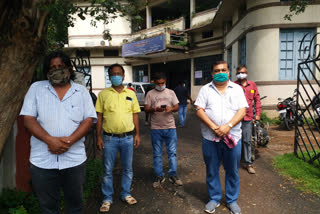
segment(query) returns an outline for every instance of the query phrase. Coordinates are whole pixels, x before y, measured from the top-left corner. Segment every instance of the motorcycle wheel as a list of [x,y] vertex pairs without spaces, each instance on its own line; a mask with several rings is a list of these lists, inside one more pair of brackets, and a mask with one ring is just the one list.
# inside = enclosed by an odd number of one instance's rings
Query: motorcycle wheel
[[293,122],[290,118],[290,114],[291,113],[287,112],[286,117],[284,119],[284,124],[287,130],[289,130],[289,131],[293,129],[294,120]]

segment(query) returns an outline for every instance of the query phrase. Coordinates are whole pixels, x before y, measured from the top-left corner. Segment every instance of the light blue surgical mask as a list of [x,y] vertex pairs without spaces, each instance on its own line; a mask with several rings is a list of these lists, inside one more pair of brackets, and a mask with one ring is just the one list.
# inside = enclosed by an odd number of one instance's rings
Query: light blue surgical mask
[[111,76],[110,80],[113,86],[118,86],[122,84],[123,78],[122,76]]
[[219,73],[214,75],[213,76],[214,83],[215,82],[221,83],[227,81],[228,79],[227,73]]
[[166,87],[165,83],[163,86],[160,86],[156,85],[155,88],[157,91],[163,91]]

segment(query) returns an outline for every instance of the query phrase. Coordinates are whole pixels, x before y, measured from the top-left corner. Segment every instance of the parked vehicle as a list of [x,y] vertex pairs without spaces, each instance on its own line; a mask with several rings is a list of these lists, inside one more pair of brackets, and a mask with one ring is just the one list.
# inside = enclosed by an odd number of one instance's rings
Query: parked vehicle
[[[277,105],[278,111],[280,115],[280,120],[283,121],[284,125],[285,126],[287,130],[292,130],[293,127],[295,122],[296,116],[296,103],[295,98],[297,93],[296,89],[295,89],[292,97],[289,97],[285,99],[279,98],[278,97],[279,102]],[[298,116],[299,122],[302,122],[302,119],[299,117]]]
[[[141,109],[142,111],[144,108],[145,98],[146,94],[150,89],[154,88],[154,84],[153,83],[137,82],[131,82],[132,86],[135,90],[136,95]],[[124,86],[127,87],[127,85],[130,83],[123,83]]]
[[311,102],[312,107],[313,111],[313,115],[315,120],[318,125],[319,128],[320,126],[320,92],[318,95],[314,96]]
[[[266,146],[268,143],[270,139],[269,134],[268,136],[269,123],[267,122],[265,123],[261,121],[254,121],[252,129],[251,146],[251,156],[252,160],[255,160],[255,152],[257,147],[260,146]],[[256,111],[255,108],[255,104],[253,107],[253,112],[255,116]],[[266,98],[268,96],[264,96],[259,99],[262,100]]]

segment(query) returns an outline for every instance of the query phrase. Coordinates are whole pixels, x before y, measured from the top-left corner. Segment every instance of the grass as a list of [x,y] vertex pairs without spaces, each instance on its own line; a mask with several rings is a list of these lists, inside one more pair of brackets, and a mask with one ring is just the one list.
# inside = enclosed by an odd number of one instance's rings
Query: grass
[[276,156],[273,161],[274,168],[283,176],[293,180],[296,185],[298,189],[304,192],[310,192],[315,194],[320,197],[320,170],[319,168],[304,161],[298,158],[292,153],[287,153],[287,154]]
[[271,125],[277,125],[281,124],[281,122],[279,118],[269,118],[266,114],[265,112],[261,112],[260,118],[263,123],[267,123],[267,122]]

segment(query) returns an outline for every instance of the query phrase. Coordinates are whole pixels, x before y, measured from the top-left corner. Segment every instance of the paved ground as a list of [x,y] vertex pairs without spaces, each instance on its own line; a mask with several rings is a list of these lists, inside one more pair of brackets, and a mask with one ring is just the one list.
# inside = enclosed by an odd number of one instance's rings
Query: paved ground
[[[134,176],[132,188],[132,195],[138,200],[138,204],[133,206],[129,206],[119,200],[121,168],[119,158],[114,171],[114,185],[115,189],[114,202],[109,213],[140,213],[144,214],[163,213],[173,213],[190,214],[204,213],[203,209],[208,199],[205,181],[205,166],[202,158],[200,129],[199,122],[194,113],[188,114],[186,127],[177,129],[178,133],[178,174],[184,183],[183,187],[176,188],[167,181],[165,183],[162,189],[154,190],[152,186],[153,175],[152,166],[152,149],[150,139],[150,129],[141,124],[142,142],[140,147],[135,150],[133,166],[134,166]],[[315,213],[320,213],[320,198],[310,194],[303,193],[293,188],[293,184],[279,176],[272,168],[272,156],[285,152],[293,150],[293,132],[284,131],[275,126],[270,128],[271,141],[267,148],[259,148],[258,158],[255,162],[255,168],[257,173],[254,175],[249,175],[244,169],[240,168],[240,194],[238,202],[244,214],[258,214],[277,213],[281,214],[306,213],[310,214]],[[91,200],[86,209],[86,214],[99,213],[98,211],[102,197],[99,188],[95,197]],[[225,204],[225,199],[215,213],[230,213]],[[224,188],[224,171],[222,166],[220,172],[221,180]],[[168,169],[167,165],[167,156],[164,154],[164,168],[166,173]],[[145,113],[141,113],[142,119]]]

